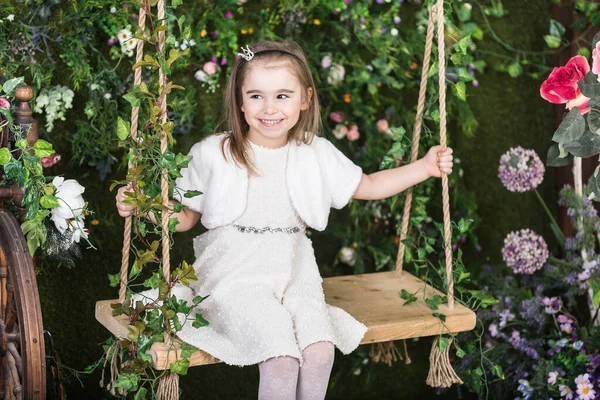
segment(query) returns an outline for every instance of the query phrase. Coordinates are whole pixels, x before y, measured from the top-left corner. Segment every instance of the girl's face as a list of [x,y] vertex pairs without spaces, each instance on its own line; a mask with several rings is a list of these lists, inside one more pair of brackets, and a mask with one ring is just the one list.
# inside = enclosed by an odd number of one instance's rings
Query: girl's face
[[278,68],[265,68],[259,64],[249,69],[242,86],[242,105],[241,109],[244,114],[244,118],[250,127],[247,138],[254,143],[262,146],[275,148],[284,146],[288,139],[288,133],[295,125],[299,119],[300,111],[308,109],[308,101],[305,97],[304,90],[297,77],[292,73],[291,68],[282,63]]

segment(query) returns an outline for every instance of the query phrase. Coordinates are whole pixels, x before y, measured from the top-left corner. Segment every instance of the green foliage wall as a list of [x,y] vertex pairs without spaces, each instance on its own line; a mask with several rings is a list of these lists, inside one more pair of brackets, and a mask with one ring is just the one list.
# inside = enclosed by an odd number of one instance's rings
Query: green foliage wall
[[[480,78],[480,87],[468,89],[468,99],[476,119],[481,124],[474,138],[453,134],[451,143],[461,161],[467,187],[475,194],[482,223],[477,233],[482,246],[484,259],[499,261],[502,240],[508,231],[527,226],[543,231],[542,214],[537,210],[536,200],[507,192],[496,178],[499,156],[510,147],[518,145],[536,149],[541,156],[545,153],[553,128],[552,110],[538,95],[539,82],[526,78],[515,80],[500,72],[489,71]],[[110,334],[94,320],[94,304],[98,299],[116,298],[116,291],[108,286],[107,273],[116,273],[120,264],[121,233],[123,221],[116,213],[113,197],[108,188],[110,179],[122,179],[124,170],[115,170],[104,183],[97,180],[95,171],[64,165],[62,172],[86,184],[86,199],[93,199],[93,207],[101,224],[94,228],[93,241],[100,251],[87,251],[76,269],[45,267],[38,279],[46,329],[52,333],[63,363],[72,368],[80,369],[100,358],[99,344]],[[413,365],[405,366],[401,361],[391,368],[383,365],[377,367],[369,383],[366,375],[344,375],[329,392],[329,399],[408,399],[434,396],[433,391],[425,387],[429,341],[425,339],[417,343],[408,343]],[[258,368],[240,368],[218,365],[193,369],[188,377],[182,377],[183,399],[251,399],[257,396]],[[552,6],[548,0],[505,0],[504,4],[511,14],[506,18],[492,21],[494,28],[503,38],[511,40],[522,48],[541,48]],[[88,378],[83,377],[83,389],[75,379],[70,381],[68,388],[70,398],[104,398],[105,394],[97,385],[100,377],[96,374]],[[174,263],[181,259],[192,260],[190,239],[202,231],[200,227],[187,234],[179,234],[174,252]],[[340,244],[335,241],[316,244],[323,249],[318,256],[330,260]],[[338,353],[333,375],[352,368],[351,360]],[[553,174],[549,172],[542,190],[547,199],[554,199]],[[179,139],[179,146],[184,152],[196,139],[188,136]],[[60,153],[69,154],[69,143],[55,143]],[[219,105],[200,101],[198,110]],[[497,46],[489,45],[489,51],[501,51]],[[445,398],[457,398],[454,389]],[[81,105],[71,112],[84,112]]]

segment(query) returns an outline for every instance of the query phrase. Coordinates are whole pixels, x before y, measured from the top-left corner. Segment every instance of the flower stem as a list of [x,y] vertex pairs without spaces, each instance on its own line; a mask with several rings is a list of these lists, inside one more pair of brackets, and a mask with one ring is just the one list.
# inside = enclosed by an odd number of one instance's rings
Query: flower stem
[[561,265],[567,266],[572,268],[576,268],[575,266],[563,260],[552,257],[548,257],[547,260],[549,262]]
[[554,217],[548,208],[545,202],[539,193],[537,189],[533,190],[535,191],[537,197],[548,216],[557,233],[559,233],[562,240],[562,242],[565,242],[565,238],[563,233]]

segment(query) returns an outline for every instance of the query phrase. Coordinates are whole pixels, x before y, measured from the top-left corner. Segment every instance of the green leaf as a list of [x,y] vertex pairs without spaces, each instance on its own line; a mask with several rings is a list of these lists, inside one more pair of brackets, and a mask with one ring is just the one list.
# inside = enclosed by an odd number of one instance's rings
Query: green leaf
[[20,139],[16,141],[15,146],[16,147],[24,150],[27,149],[28,145],[28,143],[26,139]]
[[[141,103],[144,98],[144,95],[138,92],[133,92],[123,95],[123,98],[129,102],[132,107],[139,107]],[[120,139],[123,140],[125,139]]]
[[121,388],[127,391],[134,391],[138,389],[138,384],[140,377],[135,374],[119,374],[116,381],[114,383],[114,388]]
[[35,143],[33,147],[35,152],[35,156],[41,159],[42,158],[46,157],[55,153],[54,148],[53,150],[52,144],[42,139],[38,139]]
[[522,74],[523,70],[521,64],[518,62],[514,62],[507,67],[507,71],[509,75],[513,78],[517,78],[518,77]]
[[463,101],[466,101],[466,86],[464,82],[457,82],[456,84],[452,85],[452,91],[455,96],[459,99]]
[[121,278],[120,273],[115,273],[117,274],[108,274],[108,276],[111,288],[112,287],[117,287],[119,286],[121,282]]
[[185,359],[182,359],[182,360],[175,361],[177,362],[171,364],[170,371],[177,374],[182,375],[186,375],[190,364],[189,360]]
[[437,346],[440,352],[443,353],[445,350],[449,345],[450,344],[448,338],[443,336],[438,337]]
[[457,346],[456,356],[460,358],[462,358],[466,355],[465,351],[461,348]]
[[550,35],[554,36],[559,38],[563,36],[566,30],[564,26],[560,23],[554,19],[550,19],[550,27],[549,29]]
[[24,82],[24,77],[17,77],[19,78],[14,78],[9,80],[5,82],[2,88],[3,91],[9,95],[9,96],[14,97],[14,93],[16,88],[22,83]]
[[141,268],[140,263],[137,259],[133,264],[129,273],[129,279],[132,279],[136,277],[141,272]]
[[176,218],[169,218],[168,224],[168,228],[170,232],[176,232],[176,227],[179,223],[179,220]]
[[202,192],[193,190],[187,190],[185,194],[184,195],[185,198],[192,198],[194,197],[202,194]]
[[466,219],[461,219],[458,224],[459,230],[462,234],[463,233],[467,232],[469,227],[473,221],[472,219],[464,220]]
[[600,95],[600,82],[598,82],[597,77],[591,70],[583,79],[577,83],[583,95],[589,98],[598,98]]
[[559,37],[554,36],[550,35],[544,35],[543,38],[549,48],[554,49],[560,47],[561,42],[561,38]]
[[160,273],[156,272],[149,278],[147,279],[143,282],[144,287],[155,289],[159,287],[162,277]]
[[54,208],[59,207],[59,203],[57,198],[55,196],[51,195],[44,195],[40,200],[40,205],[44,208],[50,209]]
[[410,293],[404,289],[403,288],[400,295],[401,299],[407,300],[406,301],[403,305],[403,306],[417,301],[417,297],[414,294]]
[[586,158],[600,153],[600,135],[597,135],[589,131],[585,131],[581,137],[578,140],[564,144],[564,149],[568,151],[572,154],[577,157]]
[[591,200],[600,201],[600,166],[598,166],[592,176],[588,181],[586,188],[587,194]]
[[443,322],[446,322],[446,315],[441,313],[435,312],[431,314],[433,315],[433,316],[439,319]]
[[562,144],[573,142],[579,139],[585,131],[585,119],[580,113],[578,107],[574,107],[565,117],[552,137],[552,141]]
[[493,375],[503,380],[505,379],[502,368],[499,364],[497,364],[493,366],[491,371]]
[[179,203],[178,203],[174,205],[173,210],[174,213],[178,213],[182,211],[185,206],[183,204]]
[[573,162],[573,155],[568,153],[564,157],[560,157],[560,151],[558,143],[553,143],[551,147],[549,148],[546,163],[546,165],[554,167],[559,167],[568,165]]
[[129,136],[131,127],[130,128],[130,123],[125,121],[120,117],[118,117],[117,126],[117,135],[120,140],[125,140]]
[[142,387],[141,388],[140,387],[135,395],[134,400],[146,400],[146,397],[148,392],[146,388]]
[[208,295],[203,297],[201,296],[195,296],[192,301],[192,302],[194,306],[199,304],[207,298],[209,297]]
[[587,118],[588,126],[590,131],[597,135],[600,135],[600,111],[598,111],[593,109],[587,114]]
[[203,318],[202,314],[198,312],[198,313],[195,314],[195,319],[192,324],[193,327],[196,328],[204,327],[209,325],[209,322],[205,319]]
[[0,165],[6,165],[12,158],[11,153],[8,148],[0,148]]
[[186,359],[190,357],[191,357],[191,355],[199,350],[200,349],[196,347],[185,342],[180,342],[181,353],[181,357]]

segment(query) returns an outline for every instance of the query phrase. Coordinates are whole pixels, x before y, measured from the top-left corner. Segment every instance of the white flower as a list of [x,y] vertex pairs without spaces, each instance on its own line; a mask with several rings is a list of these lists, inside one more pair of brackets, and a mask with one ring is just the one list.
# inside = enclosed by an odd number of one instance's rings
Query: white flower
[[354,249],[350,247],[344,247],[340,249],[339,253],[339,257],[340,261],[353,267],[356,261],[356,254]]
[[198,80],[202,82],[204,82],[208,79],[208,75],[202,70],[198,70],[194,75],[194,77]]
[[183,43],[180,47],[181,50],[185,51],[187,48],[187,44],[185,43]]
[[72,242],[80,243],[79,242],[81,238],[87,239],[89,234],[89,230],[85,229],[84,220],[84,215],[79,216],[81,217],[71,220],[69,226],[69,230],[72,231]]
[[85,191],[85,188],[79,184],[76,180],[71,179],[67,180],[57,175],[52,182],[55,188],[54,196],[57,198],[59,205],[51,210],[51,219],[55,224],[56,228],[63,234],[69,226],[69,222],[68,220],[82,217],[82,213],[85,203],[81,194]]
[[345,70],[344,66],[336,63],[333,63],[329,69],[329,73],[327,79],[328,84],[333,85],[335,85],[343,80],[345,75]]
[[189,46],[192,47],[196,45],[196,43],[194,39],[191,39],[189,42]]
[[571,389],[568,386],[560,384],[559,387],[561,397],[565,397],[566,400],[572,400],[573,398],[573,393]]
[[398,29],[394,28],[393,27],[390,31],[391,35],[393,36],[397,36],[399,33]]
[[104,98],[108,100],[111,99],[112,96],[111,93],[105,93],[104,96]]
[[338,139],[340,140],[345,137],[348,132],[348,128],[345,125],[341,124],[337,124],[333,131],[334,136]]
[[112,14],[116,13],[117,9],[116,11],[116,6],[115,8],[114,6],[110,8],[110,13],[114,13]]
[[98,86],[96,83],[92,83],[90,86],[90,90],[94,91],[95,90],[99,87]]
[[10,21],[14,21],[15,16],[13,15],[15,14],[11,14],[7,16],[6,19],[6,20]]

